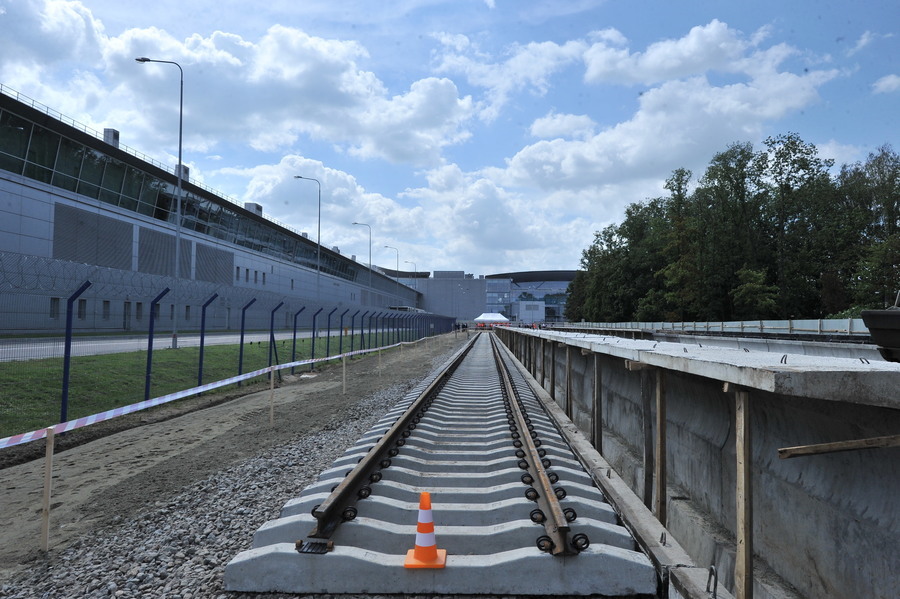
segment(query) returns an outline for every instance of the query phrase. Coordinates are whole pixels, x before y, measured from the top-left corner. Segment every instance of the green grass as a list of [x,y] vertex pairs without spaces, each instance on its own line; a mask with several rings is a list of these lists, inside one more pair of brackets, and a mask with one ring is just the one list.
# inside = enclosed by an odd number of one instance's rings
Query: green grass
[[[43,428],[59,422],[61,409],[63,358],[46,359],[0,363],[0,438]],[[67,419],[70,420],[138,402],[143,400],[146,380],[147,353],[142,351],[94,356],[79,356],[71,358]],[[150,398],[198,386],[199,347],[184,347],[179,349],[156,349],[153,353]],[[203,380],[204,384],[238,375],[239,345],[207,346],[204,351]],[[244,345],[242,374],[268,367],[269,346],[264,342]],[[275,363],[291,362],[291,341],[278,342]],[[296,361],[310,357],[310,339],[297,339]],[[326,339],[319,338],[316,342],[316,357],[325,357]],[[330,353],[337,355],[339,340],[332,337]],[[351,337],[344,337],[343,350],[349,351]],[[267,380],[264,375],[244,384]],[[359,334],[354,339],[354,349],[359,348]]]

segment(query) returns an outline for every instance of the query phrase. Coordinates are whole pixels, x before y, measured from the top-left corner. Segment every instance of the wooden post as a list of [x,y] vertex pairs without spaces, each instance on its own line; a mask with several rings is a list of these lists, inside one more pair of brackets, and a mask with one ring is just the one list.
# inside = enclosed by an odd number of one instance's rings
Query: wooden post
[[643,492],[642,497],[644,505],[652,509],[652,489],[654,469],[654,459],[652,430],[650,381],[649,372],[643,367],[640,371],[641,391],[641,406],[643,437]]
[[54,427],[47,428],[46,441],[45,467],[44,488],[42,511],[41,549],[45,552],[49,552],[50,511],[51,507],[52,479],[53,461],[55,438],[55,432]]
[[739,388],[736,392],[735,426],[736,478],[736,534],[735,595],[736,599],[753,599],[753,549],[752,526],[753,522],[751,473],[752,457],[752,439],[751,435],[749,391]]
[[550,393],[552,398],[557,402],[556,383],[556,365],[557,343],[552,341],[550,343]]
[[592,443],[602,457],[603,454],[602,441],[603,416],[602,387],[602,373],[600,363],[600,355],[594,352],[593,357],[593,369],[594,375],[592,399],[592,426],[593,434]]
[[656,491],[655,502],[655,510],[657,518],[662,525],[666,526],[667,477],[666,466],[666,422],[665,371],[661,368],[656,368],[656,424],[657,430],[655,464]]
[[540,338],[540,348],[539,352],[540,356],[540,379],[541,387],[545,388],[544,386],[546,378],[545,373],[546,368],[546,364],[545,345],[544,338]]
[[269,375],[270,379],[270,426],[274,428],[274,407],[275,367],[271,367]]
[[572,395],[572,382],[571,355],[570,346],[566,344],[565,357],[566,361],[565,368],[565,409],[566,415],[571,421],[573,416]]

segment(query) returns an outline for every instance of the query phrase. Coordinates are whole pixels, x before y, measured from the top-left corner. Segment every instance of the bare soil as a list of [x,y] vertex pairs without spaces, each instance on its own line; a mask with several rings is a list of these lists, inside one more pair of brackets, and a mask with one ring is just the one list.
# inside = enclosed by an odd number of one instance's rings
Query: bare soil
[[[340,363],[315,371],[287,375],[273,391],[264,386],[193,398],[74,431],[58,438],[53,462],[50,551],[58,551],[84,535],[179,493],[184,487],[304,433],[321,430],[347,411],[360,399],[382,388],[425,376],[435,368],[433,360],[463,345],[467,336],[453,333],[408,346],[348,361],[344,394],[344,372]],[[40,547],[45,461],[44,440],[0,452],[0,582],[43,556]]]

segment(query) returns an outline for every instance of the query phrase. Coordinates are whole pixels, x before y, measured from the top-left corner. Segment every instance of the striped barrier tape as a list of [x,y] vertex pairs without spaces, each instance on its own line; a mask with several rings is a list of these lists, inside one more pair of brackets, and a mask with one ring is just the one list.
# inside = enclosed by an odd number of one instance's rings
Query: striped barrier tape
[[[334,356],[323,358],[304,360],[268,367],[226,379],[221,380],[147,400],[58,424],[53,426],[55,435],[66,432],[167,403],[193,395],[201,393],[249,379],[278,370],[360,355],[372,352],[392,348],[401,344],[394,345],[364,350],[357,350]],[[23,433],[0,439],[0,449],[6,448],[46,438],[48,426],[39,430]]]

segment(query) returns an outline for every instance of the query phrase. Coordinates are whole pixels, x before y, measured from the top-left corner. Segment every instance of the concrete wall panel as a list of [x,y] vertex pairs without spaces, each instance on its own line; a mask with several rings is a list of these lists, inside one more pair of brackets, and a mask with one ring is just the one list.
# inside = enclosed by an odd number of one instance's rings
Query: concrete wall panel
[[[778,458],[779,448],[896,435],[900,428],[900,395],[892,402],[882,391],[869,395],[886,383],[900,389],[900,365],[875,365],[876,386],[866,383],[869,373],[854,371],[826,356],[807,365],[775,366],[779,359],[740,351],[722,358],[732,370],[737,363],[747,381],[759,381],[761,388],[749,390],[752,448],[753,546],[757,576],[754,585],[754,597],[842,597],[893,598],[900,583],[900,552],[896,551],[900,530],[900,448],[874,448],[785,459]],[[702,375],[690,374],[691,360],[657,360],[666,364],[685,365],[685,371],[666,367],[667,525],[698,563],[715,563],[721,581],[733,588],[736,522],[735,394],[724,390],[722,380],[706,375],[716,371],[709,355],[703,355]],[[589,347],[600,356],[601,381],[602,453],[638,496],[644,496],[644,433],[641,394],[642,371],[654,382],[653,370],[627,370],[625,360],[657,347],[647,341],[633,341],[635,353],[617,342],[592,344],[557,333],[511,330],[498,333],[524,362],[525,352],[539,352],[526,361],[541,368],[555,371],[554,389],[547,375],[543,385],[564,409],[568,398],[574,423],[591,439],[592,434],[593,354],[582,355],[581,348]],[[835,391],[818,397],[800,397],[763,389],[779,376],[790,386],[792,373],[811,391],[827,387],[830,371],[841,389],[857,390],[835,401]],[[651,396],[650,416],[656,438],[654,384],[643,390]],[[559,342],[572,344],[569,354],[571,380],[566,381],[566,351]],[[816,385],[805,383],[807,373]]]

